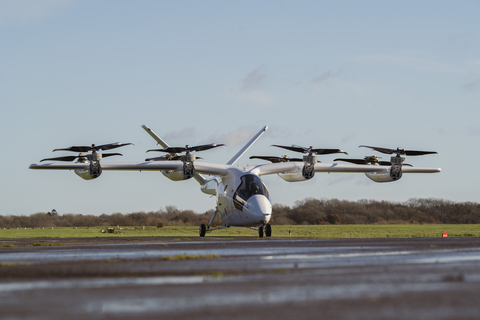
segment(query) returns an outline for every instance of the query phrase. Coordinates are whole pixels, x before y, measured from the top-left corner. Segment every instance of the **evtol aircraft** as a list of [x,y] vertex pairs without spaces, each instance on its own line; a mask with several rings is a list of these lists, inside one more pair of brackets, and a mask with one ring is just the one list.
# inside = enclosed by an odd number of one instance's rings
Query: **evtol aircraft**
[[[132,144],[130,143],[114,143],[102,145],[74,146],[52,151],[66,151],[79,153],[78,155],[47,158],[40,161],[48,163],[31,164],[29,169],[52,170],[73,170],[77,175],[86,180],[96,179],[105,171],[161,171],[164,176],[174,181],[181,181],[193,178],[200,184],[200,190],[208,195],[217,197],[215,212],[207,224],[201,224],[199,230],[200,237],[204,237],[207,232],[230,227],[247,227],[257,230],[259,237],[272,236],[272,228],[269,222],[272,216],[272,205],[269,191],[260,176],[275,174],[287,182],[299,182],[313,179],[316,172],[338,173],[363,173],[372,181],[380,183],[398,181],[404,173],[433,173],[440,172],[441,168],[414,167],[405,163],[405,156],[415,156],[438,153],[433,151],[406,150],[401,148],[392,149],[361,145],[378,152],[392,155],[390,161],[379,161],[377,156],[368,156],[363,159],[338,158],[333,161],[346,161],[350,164],[330,163],[321,163],[316,155],[347,153],[339,149],[325,149],[309,147],[272,145],[287,150],[304,154],[302,158],[295,158],[271,156],[253,156],[249,159],[267,160],[272,163],[253,165],[235,165],[245,152],[268,130],[267,125],[257,132],[246,145],[225,164],[218,164],[201,162],[195,153],[222,146],[224,144],[211,144],[195,146],[171,147],[153,131],[148,126],[141,126],[163,149],[150,149],[146,152],[162,152],[166,155],[146,159],[142,162],[102,163],[100,159],[121,154],[117,153],[103,153],[101,152]],[[211,228],[217,214],[221,216],[222,226]]]

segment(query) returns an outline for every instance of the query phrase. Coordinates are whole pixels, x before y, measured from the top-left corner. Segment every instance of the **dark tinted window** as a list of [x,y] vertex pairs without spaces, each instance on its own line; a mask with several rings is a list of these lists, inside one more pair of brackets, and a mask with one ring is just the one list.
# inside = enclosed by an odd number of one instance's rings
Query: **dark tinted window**
[[243,206],[250,197],[254,195],[265,195],[268,199],[268,192],[266,188],[258,176],[252,174],[248,174],[241,177],[241,182],[239,186],[234,195],[234,202],[237,209],[241,210]]

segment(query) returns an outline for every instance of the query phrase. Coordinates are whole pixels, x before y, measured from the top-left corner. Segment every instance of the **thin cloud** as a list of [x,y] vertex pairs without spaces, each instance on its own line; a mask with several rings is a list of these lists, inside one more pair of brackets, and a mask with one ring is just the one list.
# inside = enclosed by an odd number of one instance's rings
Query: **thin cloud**
[[321,75],[312,79],[311,82],[315,84],[320,84],[328,80],[329,79],[336,77],[339,73],[340,72],[334,73],[329,70]]
[[261,88],[263,85],[265,81],[265,77],[266,77],[263,66],[256,69],[247,74],[245,78],[241,80],[242,86],[242,90],[245,91],[257,90]]
[[192,127],[181,129],[177,131],[171,131],[164,135],[164,138],[166,142],[170,145],[170,141],[174,142],[175,143],[190,144],[194,142],[198,136],[196,129]]
[[265,84],[266,74],[263,65],[247,74],[241,81],[241,89],[237,96],[238,99],[260,106],[269,106],[277,102],[273,95],[263,90],[264,84]]
[[475,35],[471,33],[455,33],[457,34],[452,34],[447,37],[444,42],[444,50],[451,51],[461,52],[469,50],[473,48],[477,45],[478,41]]
[[437,135],[445,136],[450,135],[452,134],[451,130],[444,128],[437,128],[432,131]]
[[467,134],[471,136],[476,136],[480,135],[480,127],[473,128],[471,127],[467,127]]
[[466,73],[466,70],[461,68],[456,67],[440,62],[434,60],[421,57],[409,56],[396,55],[380,54],[375,55],[370,55],[354,56],[352,60],[363,62],[368,62],[381,63],[405,67],[417,70],[421,70],[426,71],[437,73],[464,74]]
[[240,100],[244,100],[250,103],[261,106],[269,106],[275,103],[275,98],[270,94],[266,92],[258,91],[252,91],[250,92],[243,92],[242,96],[241,94],[240,96]]
[[277,139],[281,141],[288,139],[299,139],[302,135],[298,132],[296,132],[292,131],[290,127],[278,126],[279,125],[269,128],[269,134],[272,139]]
[[477,89],[478,88],[480,88],[480,79],[477,79],[470,82],[463,86],[463,87],[467,92],[471,92]]
[[341,139],[341,143],[345,143],[350,142],[354,137],[355,139],[356,135],[352,133],[347,133],[349,134],[343,134],[342,138]]
[[64,10],[68,9],[76,1],[72,0],[16,0],[12,1],[6,0],[2,0],[0,3],[0,26],[11,25],[21,25],[31,23],[33,23],[47,19]]
[[216,134],[212,135],[208,138],[209,144],[213,141],[216,143],[222,143],[227,145],[227,147],[231,148],[235,147],[239,145],[244,145],[248,141],[258,132],[259,128],[251,126],[244,126],[224,134]]

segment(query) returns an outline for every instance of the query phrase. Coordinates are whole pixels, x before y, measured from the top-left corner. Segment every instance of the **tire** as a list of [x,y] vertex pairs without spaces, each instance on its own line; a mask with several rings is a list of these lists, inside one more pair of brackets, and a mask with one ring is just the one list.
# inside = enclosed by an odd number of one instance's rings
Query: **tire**
[[267,237],[271,237],[272,231],[272,229],[270,224],[266,224],[265,229],[265,236]]
[[200,237],[205,237],[206,232],[206,228],[205,224],[201,224],[199,229],[199,233]]
[[260,238],[263,238],[264,234],[264,226],[260,226],[258,229],[258,233]]

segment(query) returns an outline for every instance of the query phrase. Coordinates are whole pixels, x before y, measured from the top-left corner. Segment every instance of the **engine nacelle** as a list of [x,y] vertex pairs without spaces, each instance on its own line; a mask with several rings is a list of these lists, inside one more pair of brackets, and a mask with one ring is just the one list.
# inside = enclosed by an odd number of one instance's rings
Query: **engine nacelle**
[[375,182],[390,182],[400,180],[403,174],[402,171],[402,166],[405,162],[405,158],[397,156],[395,157],[391,157],[391,161],[392,166],[380,172],[370,172],[364,173],[368,178]]
[[166,171],[162,171],[162,174],[167,178],[173,181],[180,181],[187,180],[193,177],[193,175],[191,176],[185,176],[184,172],[185,171],[181,170],[176,171],[170,170]]
[[317,157],[315,156],[309,155],[305,155],[303,158],[304,161],[304,165],[302,169],[302,173],[303,177],[307,180],[313,178],[315,174],[315,164],[317,161]]
[[196,158],[195,155],[189,153],[185,155],[184,154],[181,158],[182,163],[183,162],[182,170],[178,170],[172,171],[174,170],[163,171],[162,174],[169,179],[173,181],[181,181],[191,179],[195,174],[194,162]]
[[390,175],[390,171],[389,169],[382,172],[366,172],[365,175],[371,180],[375,182],[381,183],[386,182],[390,182],[395,181]]
[[317,163],[317,157],[310,155],[305,155],[303,158],[304,162],[303,163],[303,167],[295,167],[295,171],[291,171],[283,173],[278,174],[281,178],[288,182],[296,182],[308,180],[313,178],[315,174],[315,163]]
[[80,177],[85,180],[92,180],[98,178],[102,173],[102,169],[99,161],[91,161],[88,169],[76,170],[75,171],[76,174]]
[[399,171],[392,170],[393,166],[381,172],[368,172],[364,174],[371,180],[378,183],[389,182],[398,181],[402,176],[402,172],[401,167]]
[[395,157],[391,157],[391,161],[392,165],[390,169],[390,175],[393,180],[399,180],[402,176],[402,166],[405,162],[405,158],[397,156]]
[[306,178],[304,175],[304,167],[297,167],[296,166],[295,171],[291,171],[283,173],[278,173],[278,176],[284,180],[288,182],[297,182],[309,180],[311,178]]

